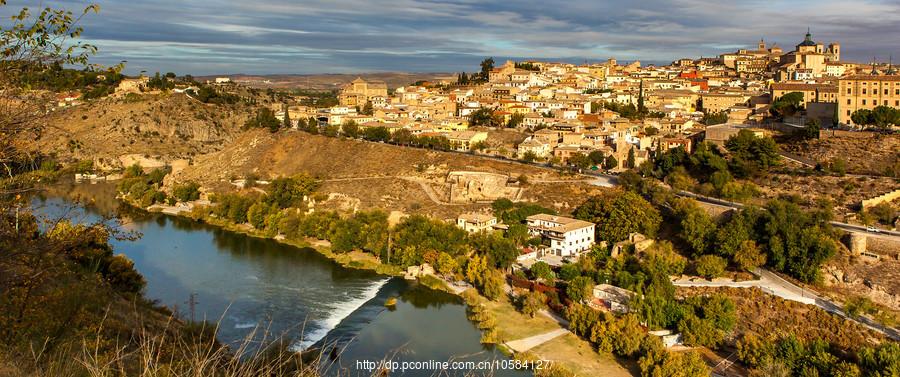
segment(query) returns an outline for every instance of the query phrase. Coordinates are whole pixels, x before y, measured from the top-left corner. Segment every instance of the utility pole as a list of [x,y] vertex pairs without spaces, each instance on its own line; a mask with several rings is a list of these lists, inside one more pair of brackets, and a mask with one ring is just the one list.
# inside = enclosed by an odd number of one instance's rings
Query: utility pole
[[191,322],[195,322],[195,314],[196,304],[199,304],[198,303],[197,299],[196,301],[197,293],[190,293],[188,303],[189,307]]

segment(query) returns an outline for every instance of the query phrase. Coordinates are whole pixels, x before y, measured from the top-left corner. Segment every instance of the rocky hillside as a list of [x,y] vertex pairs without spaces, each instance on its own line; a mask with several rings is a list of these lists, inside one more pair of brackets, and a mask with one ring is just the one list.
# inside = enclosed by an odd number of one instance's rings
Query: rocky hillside
[[91,159],[103,167],[114,168],[121,164],[118,157],[130,154],[149,156],[159,156],[164,160],[187,158],[221,149],[223,145],[231,141],[244,123],[251,109],[240,105],[228,106],[205,104],[183,94],[144,94],[118,98],[108,98],[57,111],[48,118],[48,130],[36,143],[44,151],[53,151],[64,161]]
[[[379,208],[404,212],[424,212],[442,216],[454,216],[459,213],[486,207],[490,197],[507,197],[514,200],[535,201],[563,212],[569,212],[589,195],[602,190],[575,177],[563,176],[552,170],[461,154],[402,147],[385,144],[333,138],[296,131],[284,131],[273,134],[257,129],[242,134],[221,151],[194,158],[192,165],[173,174],[171,181],[195,181],[208,188],[225,191],[233,187],[229,182],[251,176],[261,180],[304,173],[317,177],[324,182],[319,193],[344,202],[344,208]],[[450,172],[468,172],[491,173],[484,176],[474,174],[463,179],[464,185],[450,179]],[[463,195],[463,200],[451,200],[451,190],[458,196]],[[527,183],[515,182],[523,175]],[[509,178],[497,181],[498,175]],[[471,196],[471,201],[464,200],[466,195]]]
[[842,135],[827,137],[788,144],[783,146],[787,151],[814,161],[825,164],[830,164],[842,159],[845,164],[847,173],[858,174],[900,176],[900,135],[888,135],[860,132],[852,136]]

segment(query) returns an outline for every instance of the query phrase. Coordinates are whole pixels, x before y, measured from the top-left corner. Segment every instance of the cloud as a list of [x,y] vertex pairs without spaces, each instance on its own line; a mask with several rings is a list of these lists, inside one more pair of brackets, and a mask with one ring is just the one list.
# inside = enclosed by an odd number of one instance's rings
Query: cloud
[[[890,54],[900,55],[900,2],[867,0],[850,2],[833,0],[815,1],[804,0],[782,1],[649,0],[625,3],[606,0],[572,0],[562,3],[533,0],[486,2],[474,0],[266,0],[244,1],[208,0],[98,0],[102,13],[84,18],[85,38],[101,47],[96,61],[107,64],[128,60],[128,71],[171,71],[196,74],[237,73],[310,73],[378,71],[474,71],[482,58],[534,58],[571,61],[600,60],[610,57],[663,63],[682,57],[712,56],[743,46],[752,46],[762,37],[788,49],[801,40],[808,26],[812,28],[815,39],[825,42],[841,41],[845,58],[867,62],[874,54],[884,59]],[[0,24],[8,23],[8,15],[22,6],[33,6],[37,3],[11,0],[7,6],[0,6]],[[45,5],[79,10],[88,4],[85,0],[43,1]]]

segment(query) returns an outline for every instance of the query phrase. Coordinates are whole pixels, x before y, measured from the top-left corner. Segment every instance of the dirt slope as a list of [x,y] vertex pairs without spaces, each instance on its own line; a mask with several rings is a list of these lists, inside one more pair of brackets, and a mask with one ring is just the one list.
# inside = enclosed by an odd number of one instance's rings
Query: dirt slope
[[160,155],[165,159],[188,158],[192,156],[217,150],[232,139],[247,117],[248,110],[239,106],[221,106],[204,104],[182,94],[148,95],[131,100],[108,98],[57,111],[48,120],[49,129],[37,143],[43,151],[54,151],[64,160],[94,159],[111,164],[119,156],[127,154]]

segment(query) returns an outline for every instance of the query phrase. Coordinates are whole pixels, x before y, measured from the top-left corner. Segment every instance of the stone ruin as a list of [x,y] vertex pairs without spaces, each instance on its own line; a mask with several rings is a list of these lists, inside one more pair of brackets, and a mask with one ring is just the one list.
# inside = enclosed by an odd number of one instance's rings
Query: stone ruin
[[508,175],[483,172],[454,171],[449,173],[445,182],[449,185],[450,196],[449,201],[452,203],[462,203],[485,202],[492,201],[501,198],[505,198],[514,200],[518,198],[522,189],[521,187],[513,186],[509,185],[510,179]]

